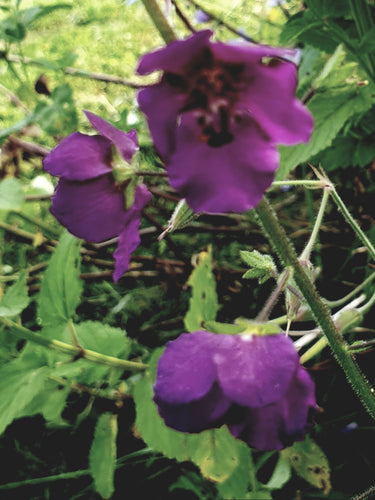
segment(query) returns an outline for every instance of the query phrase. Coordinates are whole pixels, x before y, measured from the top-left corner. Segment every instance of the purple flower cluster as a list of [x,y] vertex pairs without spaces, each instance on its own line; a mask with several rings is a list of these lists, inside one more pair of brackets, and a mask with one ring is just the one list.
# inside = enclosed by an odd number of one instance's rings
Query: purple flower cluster
[[168,343],[159,361],[154,389],[154,398],[161,416],[168,426],[180,431],[193,433],[227,424],[231,433],[252,447],[261,450],[281,449],[290,445],[293,441],[302,439],[310,426],[312,415],[317,409],[314,394],[314,384],[306,370],[300,364],[298,354],[290,338],[283,334],[258,336],[254,335],[234,335],[216,334],[205,331],[197,331],[192,333],[183,334],[175,340]]
[[279,164],[278,144],[291,145],[302,141],[307,142],[312,132],[313,120],[309,112],[295,96],[297,83],[296,50],[241,43],[227,44],[209,41],[213,32],[206,30],[196,33],[186,40],[176,41],[161,49],[145,55],[140,61],[137,73],[144,75],[161,69],[163,73],[159,82],[140,91],[138,97],[140,107],[146,116],[154,144],[167,168],[171,185],[184,197],[195,212],[217,213],[242,212],[256,206],[266,190],[271,184]]
[[145,185],[138,185],[135,190],[134,203],[127,209],[123,185],[115,181],[112,164],[113,158],[112,147],[115,147],[123,159],[129,164],[138,147],[136,132],[132,131],[126,134],[94,114],[86,112],[87,119],[100,135],[85,135],[77,131],[66,138],[44,159],[44,168],[53,175],[60,178],[52,202],[51,212],[73,235],[91,242],[101,242],[118,236],[118,245],[114,255],[115,263],[114,278],[116,282],[129,267],[130,256],[140,243],[139,228],[142,209],[152,198]]

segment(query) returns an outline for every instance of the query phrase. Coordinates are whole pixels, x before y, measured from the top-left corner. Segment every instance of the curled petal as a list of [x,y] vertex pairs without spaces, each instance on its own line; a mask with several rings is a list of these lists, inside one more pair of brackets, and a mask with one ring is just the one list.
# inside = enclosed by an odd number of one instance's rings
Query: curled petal
[[134,154],[138,149],[138,145],[137,136],[135,130],[126,133],[118,129],[102,118],[88,111],[83,111],[91,124],[99,133],[116,146],[117,149],[123,158],[129,163],[130,163]]
[[58,184],[52,201],[51,212],[71,233],[80,238],[93,242],[100,242],[118,235],[122,230],[126,221],[126,216],[123,193],[115,187],[111,174],[107,174],[100,177],[82,182],[71,181],[61,177]]
[[126,212],[123,223],[124,225],[123,229],[119,235],[119,239],[116,251],[114,252],[115,268],[113,278],[116,283],[122,275],[128,270],[131,254],[138,246],[140,242],[139,230],[141,214],[143,209],[151,200],[151,196],[144,184],[136,187],[134,203]]
[[111,151],[111,142],[104,137],[98,136],[91,136],[75,132],[61,141],[61,143],[48,154],[43,160],[44,169],[55,176],[60,176],[71,181],[83,181],[101,176],[111,171],[111,160],[112,156]]

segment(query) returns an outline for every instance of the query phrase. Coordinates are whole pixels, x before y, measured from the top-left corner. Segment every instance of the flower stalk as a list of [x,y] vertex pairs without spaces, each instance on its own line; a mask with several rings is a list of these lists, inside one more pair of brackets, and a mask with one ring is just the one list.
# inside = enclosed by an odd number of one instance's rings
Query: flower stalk
[[176,36],[173,30],[169,24],[165,16],[159,6],[156,0],[141,0],[144,6],[155,26],[166,44],[176,40]]
[[267,200],[264,197],[255,210],[260,223],[274,248],[285,265],[293,268],[294,272],[293,276],[299,288],[317,321],[325,335],[332,350],[337,360],[343,369],[348,380],[366,409],[375,420],[375,400],[371,386],[364,376],[355,360],[347,350],[345,343],[334,323],[328,309],[320,297],[306,272],[300,263],[297,256],[284,231],[278,222],[277,218]]

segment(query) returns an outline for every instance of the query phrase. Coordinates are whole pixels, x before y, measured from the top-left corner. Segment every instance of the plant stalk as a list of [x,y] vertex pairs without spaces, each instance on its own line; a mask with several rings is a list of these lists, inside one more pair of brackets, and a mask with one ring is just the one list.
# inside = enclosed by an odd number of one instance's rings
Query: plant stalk
[[298,260],[298,258],[283,229],[279,224],[276,216],[265,197],[264,197],[255,210],[259,220],[269,240],[280,258],[286,266],[291,266],[294,271],[293,277],[317,321],[325,335],[332,350],[337,360],[343,369],[348,380],[366,409],[375,420],[375,400],[372,387],[362,373],[354,358],[347,350],[345,343],[335,325],[327,308],[317,292],[313,284]]

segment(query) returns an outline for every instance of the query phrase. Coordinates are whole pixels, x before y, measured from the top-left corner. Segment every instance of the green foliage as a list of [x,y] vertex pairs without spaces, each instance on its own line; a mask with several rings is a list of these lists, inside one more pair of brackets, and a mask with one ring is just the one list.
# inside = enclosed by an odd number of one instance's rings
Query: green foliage
[[80,250],[81,242],[66,231],[62,236],[60,242],[51,258],[47,269],[44,275],[38,305],[38,315],[43,326],[52,326],[56,327],[59,323],[65,323],[72,317],[79,303],[82,289],[82,283],[79,279],[80,267]]
[[325,495],[329,493],[331,489],[330,476],[330,468],[329,463],[325,454],[319,446],[307,435],[304,441],[300,442],[295,442],[294,445],[281,451],[281,457],[289,463],[298,475],[314,486],[324,491]]
[[21,182],[17,179],[13,178],[6,178],[0,182],[0,210],[19,210],[24,202],[24,195]]
[[242,277],[246,279],[253,278],[258,278],[259,285],[265,282],[270,278],[275,276],[275,272],[277,272],[275,264],[271,256],[262,254],[256,250],[250,251],[240,251],[240,255],[242,259],[251,269],[246,272]]
[[204,322],[208,321],[215,320],[217,312],[219,308],[216,290],[215,278],[213,274],[212,251],[210,247],[208,250],[200,253],[198,259],[198,263],[190,276],[187,284],[192,287],[192,295],[190,299],[189,309],[185,317],[185,326],[189,332],[193,332],[202,328]]
[[3,296],[0,301],[0,317],[12,317],[18,315],[26,308],[29,303],[28,291],[26,284],[26,273],[21,273],[21,274],[16,282],[8,288],[6,292]]
[[110,499],[114,491],[114,476],[116,461],[116,441],[118,428],[116,415],[109,413],[104,413],[99,418],[96,424],[94,438],[91,447],[89,457],[90,472],[94,480],[95,489],[103,499]]

